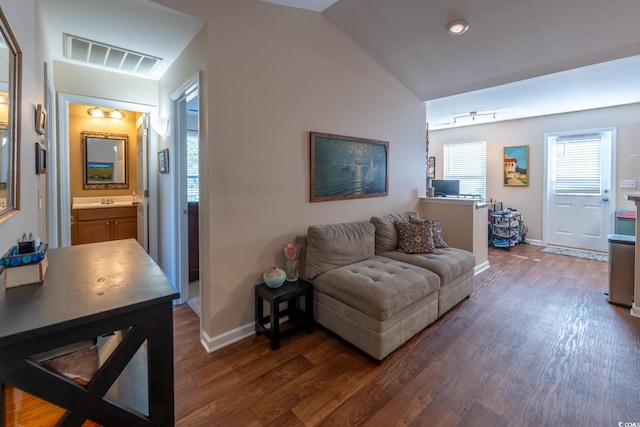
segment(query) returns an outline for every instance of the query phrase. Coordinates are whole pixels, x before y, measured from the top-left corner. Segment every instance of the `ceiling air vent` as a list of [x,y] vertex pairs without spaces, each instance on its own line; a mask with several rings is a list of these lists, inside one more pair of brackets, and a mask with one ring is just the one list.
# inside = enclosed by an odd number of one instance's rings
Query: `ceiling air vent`
[[68,59],[78,62],[106,68],[123,72],[132,73],[142,75],[149,75],[162,59],[157,57],[106,44],[64,33],[65,43],[64,42],[65,49],[64,56]]

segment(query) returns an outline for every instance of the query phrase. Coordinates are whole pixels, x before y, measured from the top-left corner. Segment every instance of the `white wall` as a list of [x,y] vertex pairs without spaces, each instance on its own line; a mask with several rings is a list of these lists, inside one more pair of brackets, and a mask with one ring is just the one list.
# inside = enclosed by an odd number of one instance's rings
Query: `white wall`
[[[253,319],[253,290],[270,264],[283,264],[282,247],[313,224],[360,220],[368,220],[372,215],[416,207],[419,192],[424,193],[424,104],[321,14],[250,0],[195,1],[161,0],[163,4],[204,19],[208,22],[207,63],[207,153],[203,165],[209,175],[204,183],[206,195],[200,200],[208,209],[209,226],[200,230],[202,248],[207,257],[201,268],[207,270],[202,287],[207,289],[203,299],[203,326],[207,335],[214,337],[251,323]],[[390,141],[390,188],[388,197],[317,203],[309,203],[309,131],[316,131]]]
[[38,236],[45,237],[45,231],[46,205],[38,209],[38,187],[43,185],[44,178],[35,175],[35,142],[40,139],[34,128],[35,116],[35,105],[43,103],[44,97],[43,68],[43,52],[37,48],[36,12],[34,0],[13,1],[7,0],[0,0],[0,4],[7,18],[23,54],[22,59],[22,88],[20,113],[21,117],[19,148],[20,153],[19,200],[20,211],[9,219],[0,224],[0,251],[3,255],[11,246],[15,245],[16,239],[24,232],[31,232]]
[[[175,210],[172,201],[171,194],[175,170],[175,153],[177,149],[171,130],[168,135],[158,138],[157,146],[149,150],[153,153],[165,148],[170,148],[170,174],[157,174],[157,167],[150,167],[150,180],[155,180],[158,189],[157,194],[158,207],[157,212],[157,227],[152,233],[157,235],[159,249],[158,262],[177,287],[178,281],[175,277],[175,265],[179,260],[178,256],[179,246],[174,238],[175,234],[172,214]],[[162,117],[171,117],[172,95],[196,74],[202,71],[202,75],[206,76],[206,54],[207,34],[206,25],[196,36],[162,78],[159,83],[158,115]],[[206,119],[199,129],[199,135],[202,141],[207,141]],[[207,172],[206,168],[201,168],[200,173],[201,187],[206,182]],[[206,118],[206,101],[201,98],[202,109],[200,116]],[[202,93],[206,93],[206,77],[200,82],[200,89]],[[202,220],[207,221],[208,216],[202,211],[207,206],[200,204]],[[203,259],[209,258],[201,252]],[[207,149],[207,145],[203,144],[203,150]],[[204,282],[203,274],[200,281]]]
[[[544,134],[548,133],[606,128],[613,127],[617,129],[616,178],[616,199],[614,208],[635,209],[633,203],[626,201],[623,196],[630,190],[620,189],[617,185],[621,179],[636,179],[640,186],[640,103],[631,105],[538,117],[534,118],[455,128],[430,132],[430,156],[436,156],[436,176],[442,178],[443,143],[450,142],[481,140],[487,140],[487,197],[503,202],[505,207],[518,208],[523,214],[525,223],[529,228],[527,239],[542,240],[542,212],[544,172]],[[528,187],[506,187],[502,185],[503,146],[529,145],[529,164],[530,174]]]
[[95,68],[58,61],[54,61],[53,67],[54,83],[57,92],[126,102],[130,103],[150,105],[156,105],[158,93],[158,83],[154,80],[123,74]]

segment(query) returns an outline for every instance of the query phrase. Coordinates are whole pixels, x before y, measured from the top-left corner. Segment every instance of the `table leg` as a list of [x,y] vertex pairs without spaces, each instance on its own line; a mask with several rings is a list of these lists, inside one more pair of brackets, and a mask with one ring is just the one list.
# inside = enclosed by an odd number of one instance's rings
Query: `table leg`
[[148,351],[148,380],[149,414],[151,420],[159,426],[174,426],[174,407],[173,346],[173,310],[171,302],[156,307],[153,319],[153,327],[147,339]]
[[305,329],[307,333],[312,333],[314,329],[314,325],[313,324],[314,320],[313,309],[313,290],[304,295],[305,303],[305,317],[308,322],[308,324]]
[[273,301],[271,308],[270,318],[271,328],[271,348],[274,350],[279,348],[280,335],[279,334],[279,320],[280,316],[279,307],[279,301]]
[[255,295],[255,335],[261,335],[263,330],[261,330],[263,315],[264,317],[263,310],[263,303],[262,298],[258,295],[256,290]]

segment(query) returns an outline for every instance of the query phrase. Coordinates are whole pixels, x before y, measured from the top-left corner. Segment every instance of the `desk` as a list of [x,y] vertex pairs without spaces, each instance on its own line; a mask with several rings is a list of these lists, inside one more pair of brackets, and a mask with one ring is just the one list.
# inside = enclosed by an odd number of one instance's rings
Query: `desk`
[[[172,301],[180,295],[167,280],[163,272],[133,238],[129,239],[48,250],[49,266],[44,283],[0,290],[0,382],[9,384],[68,410],[59,426],[78,426],[87,418],[103,425],[150,426],[174,426],[174,402],[172,312]],[[86,387],[33,361],[31,356],[114,332],[122,331],[122,340]],[[147,381],[148,409],[147,414],[105,399],[105,394],[141,347],[147,351],[148,375]]]

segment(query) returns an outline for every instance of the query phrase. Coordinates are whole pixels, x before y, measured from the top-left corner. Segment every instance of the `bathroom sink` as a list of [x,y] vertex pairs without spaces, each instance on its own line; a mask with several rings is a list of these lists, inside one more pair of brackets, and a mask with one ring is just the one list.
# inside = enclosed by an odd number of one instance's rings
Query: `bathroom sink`
[[105,202],[108,201],[108,203],[102,203],[102,199],[98,198],[91,197],[83,198],[75,198],[72,205],[72,209],[87,209],[104,208],[125,207],[132,206],[131,198],[127,197],[117,197],[109,198],[105,198]]
[[73,205],[72,209],[84,209],[103,208],[124,207],[128,206],[132,206],[132,202],[116,202],[108,204],[97,203],[93,202],[94,203],[81,203]]

